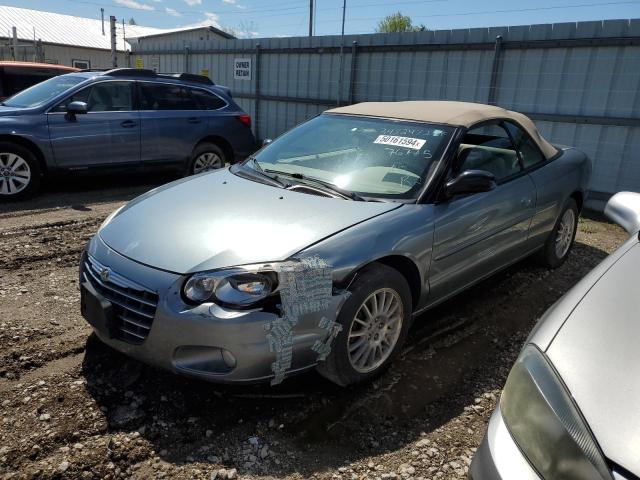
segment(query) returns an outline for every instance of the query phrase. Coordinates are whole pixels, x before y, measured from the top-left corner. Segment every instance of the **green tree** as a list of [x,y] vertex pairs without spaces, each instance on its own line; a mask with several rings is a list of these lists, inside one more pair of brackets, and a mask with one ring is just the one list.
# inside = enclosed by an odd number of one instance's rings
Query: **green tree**
[[131,17],[128,22],[129,25],[137,25],[137,23],[133,17]]
[[379,22],[375,32],[381,33],[404,32],[411,32],[426,31],[427,29],[423,24],[419,25],[413,25],[410,17],[402,15],[399,11],[396,14],[389,15]]

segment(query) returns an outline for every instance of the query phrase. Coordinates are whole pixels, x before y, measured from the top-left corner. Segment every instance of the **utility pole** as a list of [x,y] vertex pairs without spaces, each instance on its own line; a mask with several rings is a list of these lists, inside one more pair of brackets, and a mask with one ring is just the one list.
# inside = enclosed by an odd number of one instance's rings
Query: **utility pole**
[[314,4],[314,0],[310,0],[309,13],[309,37],[313,37],[313,24]]
[[105,34],[104,14],[104,8],[101,8],[101,16],[102,32],[103,37]]
[[116,22],[116,17],[112,15],[110,17],[110,24],[111,46],[111,62],[113,68],[117,68],[117,55]]
[[13,26],[12,29],[12,48],[11,46],[12,54],[12,59],[14,60],[18,60],[18,44],[17,31],[17,27]]
[[344,38],[345,24],[346,4],[346,0],[343,0],[342,24],[341,33],[340,55],[339,72],[339,76],[337,98],[337,105],[340,106],[341,102],[341,98],[343,79],[344,52]]

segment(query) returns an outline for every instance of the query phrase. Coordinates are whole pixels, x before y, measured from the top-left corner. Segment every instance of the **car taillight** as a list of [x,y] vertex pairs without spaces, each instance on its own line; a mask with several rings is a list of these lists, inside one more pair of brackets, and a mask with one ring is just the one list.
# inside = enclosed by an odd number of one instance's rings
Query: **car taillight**
[[245,127],[250,128],[251,128],[251,118],[250,116],[245,114],[246,115],[241,115],[236,117]]

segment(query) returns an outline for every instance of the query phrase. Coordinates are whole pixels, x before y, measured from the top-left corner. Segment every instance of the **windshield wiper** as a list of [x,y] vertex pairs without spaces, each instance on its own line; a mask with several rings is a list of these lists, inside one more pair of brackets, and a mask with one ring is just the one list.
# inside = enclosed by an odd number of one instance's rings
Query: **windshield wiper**
[[281,188],[285,188],[289,185],[277,178],[277,176],[273,176],[266,173],[258,163],[255,157],[251,156],[246,159],[255,165],[255,168],[246,168],[244,164],[239,164],[232,166],[235,167],[232,172],[253,180],[266,180],[268,184]]
[[287,176],[295,179],[302,180],[320,185],[326,189],[338,194],[343,197],[349,199],[356,201],[366,201],[365,199],[356,193],[339,187],[330,182],[325,181],[314,177],[308,177],[301,173],[291,173],[274,170],[266,169],[265,172],[270,173]]

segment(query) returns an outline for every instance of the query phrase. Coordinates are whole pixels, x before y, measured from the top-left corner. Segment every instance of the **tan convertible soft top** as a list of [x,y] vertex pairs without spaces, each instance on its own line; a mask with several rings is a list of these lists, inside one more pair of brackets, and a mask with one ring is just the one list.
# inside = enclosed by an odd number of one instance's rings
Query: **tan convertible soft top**
[[326,113],[334,113],[380,117],[445,124],[455,126],[470,127],[482,121],[497,119],[511,119],[521,125],[537,143],[547,159],[557,155],[557,149],[541,137],[534,123],[525,115],[498,107],[484,104],[450,101],[405,101],[403,102],[367,102],[331,109]]

